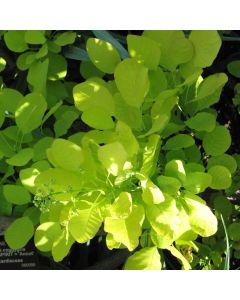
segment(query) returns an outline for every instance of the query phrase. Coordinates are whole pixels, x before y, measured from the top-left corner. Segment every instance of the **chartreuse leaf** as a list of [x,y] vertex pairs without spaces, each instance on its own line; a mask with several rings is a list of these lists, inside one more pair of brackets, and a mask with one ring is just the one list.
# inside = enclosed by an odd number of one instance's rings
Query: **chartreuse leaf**
[[[114,249],[118,249],[123,245],[119,242],[116,242],[114,239],[112,234],[108,233],[107,232],[106,239],[106,244],[108,249],[110,250]],[[123,246],[125,249],[124,245]]]
[[181,253],[181,252],[177,250],[174,246],[173,247],[172,245],[167,248],[171,253],[174,256],[181,261],[182,265],[184,270],[188,270],[192,269],[191,266],[187,260]]
[[228,233],[231,240],[236,241],[240,241],[240,223],[236,222],[235,222],[231,224],[230,224],[228,228]]
[[181,186],[181,182],[177,179],[173,177],[166,176],[160,175],[162,176],[157,177],[157,184],[162,191],[163,193],[167,193],[171,195],[175,195],[179,190]]
[[165,170],[164,175],[166,176],[173,177],[179,180],[180,180],[183,184],[186,178],[186,174],[184,166],[182,161],[180,160],[170,160],[165,166]]
[[106,217],[105,219],[104,226],[104,230],[109,233],[111,233],[115,241],[124,244],[129,250],[130,251],[134,250],[138,245],[139,243],[139,238],[141,234],[141,229],[144,219],[144,210],[142,206],[140,205],[133,205],[132,207],[132,211],[130,214],[127,218],[115,217]]
[[66,110],[61,116],[54,124],[54,130],[56,137],[59,137],[67,133],[70,128],[75,120],[77,120],[79,116],[75,111]]
[[124,59],[121,63],[120,62],[117,66],[114,73],[115,80],[117,87],[126,103],[131,106],[139,108],[142,104],[147,93],[149,89],[148,71],[146,67],[138,63],[134,58]]
[[156,204],[158,204],[164,201],[165,199],[165,198],[161,190],[148,178],[140,174],[139,173],[138,177],[141,183],[142,191],[142,198],[145,203],[149,205]]
[[49,194],[51,190],[53,193],[51,197],[55,200],[66,201],[70,201],[72,196],[77,195],[84,184],[83,177],[78,173],[59,168],[51,168],[47,170],[40,173],[38,170],[29,168],[22,175],[21,182],[22,180],[23,185],[29,186],[31,188],[35,187],[44,193]]
[[221,39],[217,31],[213,30],[193,30],[190,35],[189,39],[192,43],[194,47],[194,54],[191,62],[194,66],[199,67],[207,67],[211,65],[215,59],[218,53],[221,46]]
[[22,186],[7,184],[5,185],[3,185],[3,194],[4,196],[7,201],[13,204],[19,205],[23,205],[28,203],[31,201],[31,197],[28,191]]
[[63,103],[64,102],[60,100],[59,102],[58,102],[52,107],[51,108],[46,114],[43,119],[42,122],[41,126],[54,114]]
[[179,221],[178,214],[179,210],[177,208],[175,200],[171,196],[166,196],[165,201],[157,205],[150,205],[146,207],[146,216],[152,228],[151,233],[151,238],[154,244],[159,248],[165,248],[171,245],[176,238],[178,234],[178,227]]
[[160,92],[161,92],[167,89],[168,84],[166,76],[164,71],[159,67],[155,70],[150,70],[149,72],[149,76],[150,86],[149,93],[148,95],[152,98],[154,98],[158,96]]
[[211,185],[212,180],[212,176],[209,174],[201,172],[194,172],[190,173],[187,173],[186,179],[183,185],[185,189],[189,191],[194,194],[197,194],[202,192]]
[[89,109],[93,107],[99,107],[106,111],[109,115],[114,115],[114,103],[113,98],[108,89],[101,84],[95,81],[91,80],[88,80],[84,82],[76,85],[73,89],[73,96],[75,103],[76,108],[81,111],[84,111]]
[[80,146],[69,141],[64,139],[55,139],[51,146],[47,151],[47,155],[48,159],[55,167],[59,167],[70,171],[79,171],[82,164],[84,160],[84,156],[83,151]]
[[170,119],[172,108],[176,105],[178,101],[178,97],[174,96],[171,95],[173,92],[173,94],[177,91],[170,91],[170,95],[164,94],[164,92],[159,94],[154,104],[152,105],[151,112],[152,127],[151,128],[145,135],[149,135],[156,132],[157,133],[161,133],[167,125]]
[[114,126],[115,125],[113,120],[111,117],[111,115],[102,108],[100,107],[94,107],[94,106],[84,111],[81,117],[82,121],[91,127],[97,129],[103,130],[112,129]]
[[240,78],[240,60],[235,60],[231,62],[227,65],[228,72],[232,75],[238,78]]
[[190,147],[195,144],[193,137],[189,135],[185,134],[179,134],[167,140],[166,144],[163,147],[164,150],[178,150],[183,148],[187,148]]
[[137,140],[131,129],[128,125],[121,121],[118,121],[116,126],[116,130],[118,137],[118,141],[123,145],[129,156],[130,157],[132,157],[138,153],[139,149],[139,145]]
[[202,236],[203,237],[207,237],[215,234],[217,230],[217,219],[208,206],[204,204],[197,200],[196,201],[197,198],[192,197],[190,193],[188,193],[188,195],[183,197],[188,206],[189,212],[188,211],[189,219],[189,223],[193,231]]
[[89,38],[87,41],[86,49],[91,60],[96,66],[99,69],[103,72],[106,73],[110,74],[114,73],[116,67],[121,60],[118,52],[112,44],[108,42],[95,38]]
[[35,245],[40,251],[47,252],[52,250],[52,247],[55,240],[57,238],[61,235],[61,227],[59,223],[57,222],[47,222],[43,223],[37,227],[34,237],[34,241]]
[[205,131],[209,132],[213,131],[214,128],[216,124],[216,119],[214,115],[210,113],[204,112],[199,112],[194,116],[188,119],[185,123],[189,128],[199,131]]
[[202,199],[202,198],[197,195],[195,195],[188,191],[184,191],[184,194],[183,195],[185,200],[188,199],[186,200],[190,199],[189,201],[191,202],[193,200],[203,204],[206,205],[206,201]]
[[125,149],[121,143],[117,142],[113,142],[100,147],[98,151],[98,159],[111,175],[117,176],[123,169],[124,163],[126,162],[127,158],[127,153]]
[[78,243],[85,243],[89,240],[90,240],[95,236],[99,229],[101,225],[103,220],[101,216],[99,208],[100,206],[97,204],[85,201],[79,201],[77,204],[77,215],[74,216],[70,219],[68,227],[71,234]]
[[28,83],[32,86],[32,91],[35,92],[42,93],[45,97],[46,93],[46,88],[48,69],[49,61],[50,60],[46,59],[42,61],[37,61],[33,63],[30,67],[28,72],[27,79]]
[[36,178],[39,174],[40,173],[38,169],[34,168],[28,168],[20,170],[19,175],[22,185],[29,191],[34,194],[36,191],[35,180]]
[[46,39],[44,35],[45,33],[45,31],[43,30],[26,30],[24,37],[26,43],[31,44],[41,44],[45,43]]
[[32,148],[27,148],[20,150],[17,154],[6,160],[6,161],[9,165],[18,166],[23,166],[27,164],[33,157],[34,153]]
[[47,170],[51,168],[51,166],[47,160],[42,160],[38,161],[31,165],[32,168],[35,168],[40,172]]
[[0,110],[5,111],[7,111],[14,114],[19,102],[23,99],[23,95],[19,92],[17,90],[8,88],[5,88],[0,91]]
[[136,58],[139,63],[143,63],[148,69],[156,69],[159,64],[160,58],[161,53],[159,44],[156,42],[144,36],[133,35],[129,34],[127,37],[128,51],[130,53],[131,57]]
[[75,32],[71,32],[67,31],[68,32],[64,32],[57,35],[56,36],[54,40],[54,43],[57,45],[62,47],[63,46],[70,45],[68,44],[73,44],[76,38],[76,34]]
[[215,127],[215,128],[212,132],[206,133],[203,138],[203,147],[205,151],[208,155],[217,156],[222,155],[223,153],[227,151],[231,144],[231,137],[229,132],[228,129],[223,126],[219,125]]
[[214,166],[218,165],[226,167],[232,174],[237,170],[237,163],[234,157],[225,153],[219,156],[211,157],[208,161],[208,163],[207,168],[209,169]]
[[31,132],[32,130],[37,128],[41,124],[42,120],[42,118],[47,108],[47,104],[44,98],[41,94],[35,93],[30,93],[21,100],[19,102],[15,113],[16,123],[21,132],[25,134]]
[[205,78],[200,84],[197,90],[197,96],[193,101],[196,106],[196,111],[198,111],[208,107],[218,102],[220,97],[221,92],[223,87],[226,83],[228,79],[228,77],[223,73],[216,73]]
[[113,203],[110,208],[110,213],[111,217],[121,218],[125,219],[131,214],[132,210],[132,198],[130,193],[126,192],[121,192],[119,196],[117,197]]
[[161,265],[160,256],[158,252],[157,247],[146,247],[136,252],[128,258],[125,264],[124,269],[129,270],[161,270]]
[[56,238],[53,243],[52,248],[52,255],[55,262],[57,262],[62,261],[65,256],[69,253],[71,247],[74,242],[74,240],[73,238],[69,233],[68,236],[66,230],[63,230],[61,235],[57,237]]
[[210,187],[213,189],[219,190],[223,190],[228,188],[230,187],[232,182],[231,178],[231,174],[229,170],[225,167],[221,165],[214,165],[216,166],[212,166],[208,171],[208,172],[212,177],[212,181]]
[[23,30],[8,30],[4,35],[4,40],[9,50],[13,51],[14,52],[23,52],[28,49],[28,46],[24,39],[25,33],[25,31]]
[[140,109],[136,107],[131,106],[126,103],[120,94],[121,93],[117,93],[114,95],[115,113],[115,117],[119,120],[125,123],[130,127],[133,129],[140,129],[142,126],[142,114]]
[[115,132],[108,130],[100,131],[102,130],[91,130],[86,133],[78,133],[72,136],[71,135],[71,139],[69,138],[70,141],[73,137],[73,139],[77,138],[76,142],[79,144],[79,143],[83,145],[88,145],[89,141],[92,141],[98,144],[105,144],[110,143],[116,140],[116,136]]
[[154,40],[160,44],[161,54],[160,64],[169,70],[174,71],[179,64],[185,63],[191,60],[193,55],[193,47],[190,41],[186,39],[183,32],[179,30],[144,30],[144,36],[148,37]]
[[142,166],[140,170],[140,173],[146,176],[152,176],[155,171],[155,169],[161,144],[160,136],[156,134],[151,134],[153,135],[150,135],[147,143],[143,150],[143,161]]
[[34,227],[32,223],[28,217],[22,217],[20,218],[19,218],[14,221],[10,225],[5,232],[4,236],[6,242],[11,249],[19,249],[25,246],[32,237],[34,232]]
[[111,35],[112,34],[105,30],[93,30],[94,35],[98,38],[108,42],[112,44],[118,51],[121,56],[121,58],[125,58],[130,56],[129,55],[127,51],[118,40]]

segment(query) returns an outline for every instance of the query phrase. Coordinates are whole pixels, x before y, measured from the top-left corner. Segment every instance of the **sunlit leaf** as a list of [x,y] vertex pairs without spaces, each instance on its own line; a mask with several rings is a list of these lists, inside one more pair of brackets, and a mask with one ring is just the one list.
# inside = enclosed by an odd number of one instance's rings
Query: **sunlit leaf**
[[59,223],[55,222],[47,222],[38,226],[35,233],[34,240],[35,246],[41,251],[46,252],[51,251],[53,244],[56,238],[58,238],[61,234],[61,228]]
[[98,151],[98,157],[101,162],[108,172],[116,176],[122,171],[124,164],[127,159],[127,153],[122,144],[118,142],[114,142],[100,147]]
[[187,194],[190,196],[184,198],[188,206],[189,210],[189,222],[191,226],[193,231],[200,235],[204,237],[207,237],[212,235],[216,233],[218,222],[217,224],[217,219],[208,206],[198,201],[193,196],[192,198],[190,194]]
[[148,71],[147,68],[140,64],[134,59],[126,59],[120,63],[118,65],[116,69],[114,74],[115,80],[117,87],[127,104],[131,105],[129,106],[139,107],[141,106],[147,93],[149,89]]
[[161,270],[161,265],[160,256],[158,252],[157,247],[147,247],[135,252],[133,255],[128,258],[125,264],[124,269],[129,270]]
[[89,240],[90,240],[95,236],[99,229],[103,221],[99,210],[98,205],[84,201],[80,201],[77,205],[77,214],[70,219],[69,224],[69,230],[72,235],[77,242],[80,243],[85,243]]
[[48,159],[55,167],[59,167],[70,171],[79,171],[84,159],[84,156],[83,151],[80,146],[77,145],[67,140],[63,139],[55,139],[52,144],[50,148],[47,149],[47,155]]
[[104,86],[92,80],[88,80],[84,82],[76,85],[73,90],[73,95],[75,103],[76,108],[81,111],[84,111],[93,107],[99,107],[103,109],[111,115],[114,115],[114,103],[112,95],[109,92]]
[[128,48],[129,54],[130,52],[131,57],[136,58],[139,63],[143,63],[144,65],[150,69],[156,69],[159,64],[161,51],[160,52],[160,47],[158,43],[144,36],[133,35],[129,34],[127,37]]
[[166,68],[172,71],[180,64],[190,61],[193,55],[193,47],[189,40],[185,38],[184,33],[179,30],[146,30],[143,35],[152,39],[160,44],[161,54],[160,64]]
[[81,117],[82,121],[91,127],[97,129],[103,130],[112,129],[114,126],[115,125],[111,117],[111,115],[106,112],[103,108],[99,107],[92,107],[84,111]]
[[194,66],[203,67],[207,67],[211,65],[216,57],[220,48],[221,44],[221,40],[219,35],[217,31],[213,30],[193,30],[189,36],[189,40],[193,43],[194,49],[194,53],[193,57],[192,62]]
[[112,234],[114,239],[118,242],[119,242],[123,244],[131,251],[135,249],[138,246],[139,242],[139,238],[141,234],[141,228],[144,218],[144,210],[142,206],[138,205],[133,205],[131,214],[126,218],[122,218],[110,217],[105,218],[104,226],[104,230],[107,232]]
[[120,57],[119,54],[112,44],[108,42],[98,39],[94,38],[90,38],[87,40],[87,44],[86,46],[88,54],[91,60],[96,66],[96,67],[102,71],[102,72],[111,74],[114,73],[115,69],[117,65],[120,61]]
[[35,93],[31,93],[26,96],[21,100],[18,103],[18,105],[15,113],[16,123],[19,128],[24,134],[29,132],[41,125],[42,119],[47,107],[47,104],[44,98],[41,94]]

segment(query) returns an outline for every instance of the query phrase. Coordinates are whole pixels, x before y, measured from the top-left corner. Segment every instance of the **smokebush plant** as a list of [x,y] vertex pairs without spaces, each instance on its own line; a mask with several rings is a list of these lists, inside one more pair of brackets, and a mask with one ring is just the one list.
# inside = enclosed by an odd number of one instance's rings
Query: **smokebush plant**
[[[219,101],[222,89],[227,81],[227,76],[222,72],[203,77],[203,70],[212,64],[221,46],[221,39],[216,31],[191,31],[187,38],[182,31],[144,31],[141,36],[129,34],[127,38],[128,53],[123,53],[113,43],[97,38],[89,37],[86,42],[87,60],[81,61],[80,72],[85,81],[78,83],[67,81],[67,61],[61,53],[61,47],[74,43],[77,34],[73,32],[53,33],[40,31],[4,31],[2,37],[9,50],[18,53],[17,64],[18,70],[27,72],[27,87],[23,90],[9,88],[2,82],[0,97],[0,146],[1,168],[5,173],[2,179],[0,211],[2,215],[19,215],[5,232],[5,240],[12,249],[22,248],[34,236],[34,244],[41,252],[50,252],[56,262],[68,255],[73,242],[86,243],[97,235],[102,227],[108,249],[126,248],[133,253],[125,263],[124,269],[149,269],[160,270],[165,263],[162,249],[168,249],[180,262],[183,269],[192,269],[192,252],[198,252],[199,244],[196,240],[200,237],[206,238],[215,235],[219,221],[203,196],[206,192],[226,190],[231,186],[232,175],[236,170],[236,162],[233,156],[226,153],[232,143],[228,128],[217,122],[217,111],[211,106]],[[84,131],[80,128],[72,134],[71,129],[73,123],[78,120],[85,124]],[[4,69],[4,58],[0,66]],[[53,121],[53,126],[49,126],[49,120]]]

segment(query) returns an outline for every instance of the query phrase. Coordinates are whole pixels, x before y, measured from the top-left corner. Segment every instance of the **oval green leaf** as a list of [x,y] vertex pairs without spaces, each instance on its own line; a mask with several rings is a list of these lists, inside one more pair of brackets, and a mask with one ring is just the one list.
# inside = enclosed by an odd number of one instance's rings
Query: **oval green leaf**
[[89,38],[87,41],[86,49],[91,60],[97,68],[101,70],[102,72],[110,74],[114,73],[116,67],[119,62],[121,61],[120,56],[118,52],[112,44],[108,42],[95,38]]
[[29,241],[32,237],[34,232],[34,227],[32,223],[28,217],[23,217],[14,221],[7,229],[4,236],[6,242],[10,248],[15,249],[19,249],[25,246]]

